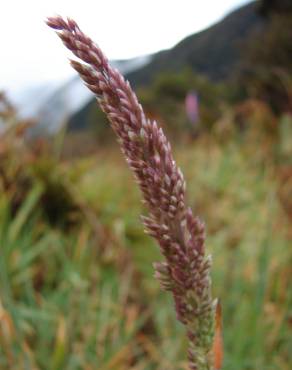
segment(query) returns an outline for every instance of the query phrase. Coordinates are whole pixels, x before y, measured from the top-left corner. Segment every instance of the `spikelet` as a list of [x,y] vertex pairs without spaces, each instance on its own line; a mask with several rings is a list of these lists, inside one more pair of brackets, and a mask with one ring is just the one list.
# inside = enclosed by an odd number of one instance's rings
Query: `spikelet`
[[94,93],[100,106],[107,116],[121,146],[122,151],[129,166],[133,172],[142,193],[143,201],[147,206],[149,211],[149,217],[144,217],[143,222],[147,233],[154,237],[158,243],[165,261],[154,264],[155,274],[163,289],[172,293],[178,320],[185,325],[186,331],[189,341],[189,365],[191,370],[203,370],[212,369],[213,365],[210,354],[212,348],[214,333],[214,319],[215,307],[211,295],[211,283],[209,271],[211,266],[211,258],[205,254],[205,226],[198,218],[193,216],[192,210],[186,206],[185,199],[186,186],[183,174],[174,161],[170,144],[157,122],[147,119],[140,104],[130,85],[117,70],[111,67],[107,59],[97,45],[81,31],[74,20],[57,17],[47,19],[47,24],[55,30],[65,45],[82,63],[75,61],[71,61],[71,66],[77,71],[87,87]]

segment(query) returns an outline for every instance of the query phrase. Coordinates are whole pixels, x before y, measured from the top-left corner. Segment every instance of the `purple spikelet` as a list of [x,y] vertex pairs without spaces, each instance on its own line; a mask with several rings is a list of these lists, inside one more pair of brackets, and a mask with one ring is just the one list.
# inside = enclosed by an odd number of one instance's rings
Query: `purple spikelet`
[[210,256],[205,256],[205,229],[204,225],[185,204],[185,181],[182,173],[174,161],[170,145],[162,130],[157,123],[146,118],[143,110],[129,84],[118,71],[110,66],[107,59],[97,45],[81,31],[76,22],[70,19],[64,20],[61,16],[47,19],[47,24],[56,30],[66,47],[78,58],[83,62],[71,61],[72,67],[77,71],[87,87],[96,95],[99,104],[107,116],[121,146],[122,151],[129,165],[142,192],[144,202],[148,208],[150,214],[142,219],[147,233],[157,240],[165,260],[154,264],[155,276],[160,282],[163,289],[172,293],[178,320],[185,325],[189,341],[189,362],[191,370],[205,370],[213,368],[210,354],[214,333],[214,303],[211,296],[211,284],[209,271],[211,264]]

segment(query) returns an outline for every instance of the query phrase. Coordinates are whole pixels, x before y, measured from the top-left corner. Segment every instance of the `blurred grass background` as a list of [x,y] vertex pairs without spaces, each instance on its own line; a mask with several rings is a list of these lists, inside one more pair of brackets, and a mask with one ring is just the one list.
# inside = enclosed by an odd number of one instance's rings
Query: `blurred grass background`
[[[16,117],[11,114],[1,141],[0,244],[1,249],[0,270],[0,369],[71,369],[129,369],[142,370],[187,369],[183,328],[176,320],[171,297],[160,291],[157,281],[153,277],[152,262],[161,259],[157,246],[143,231],[139,218],[145,211],[141,205],[139,192],[122,158],[116,143],[111,142],[95,151],[94,155],[68,159],[62,155],[61,137],[57,137],[52,143],[24,140],[28,122],[19,122],[14,126]],[[186,138],[174,141],[175,156],[186,177],[188,199],[194,210],[207,224],[207,249],[213,256],[213,292],[222,302],[224,318],[225,369],[290,369],[292,337],[291,246],[291,151],[292,145],[291,118],[284,116],[277,121],[279,136],[263,129],[261,124],[266,115],[257,107],[257,114],[243,131],[236,128],[228,114],[219,126],[193,140]]]

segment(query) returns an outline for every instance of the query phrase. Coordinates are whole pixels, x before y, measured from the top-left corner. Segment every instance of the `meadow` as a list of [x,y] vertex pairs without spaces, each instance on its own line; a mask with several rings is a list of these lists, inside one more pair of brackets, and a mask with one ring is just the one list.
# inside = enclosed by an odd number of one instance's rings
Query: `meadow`
[[[58,137],[48,146],[43,142],[32,143],[25,141],[21,126],[12,124],[1,139],[0,243],[0,369],[98,370],[187,370],[186,343],[183,326],[177,322],[171,297],[160,290],[159,284],[153,277],[152,262],[162,260],[157,247],[150,237],[144,234],[139,215],[145,213],[138,190],[115,142],[97,148],[93,154],[75,158],[64,158]],[[214,130],[195,139],[172,140],[175,157],[187,180],[187,197],[194,211],[207,225],[207,249],[213,256],[213,294],[220,299],[223,308],[224,370],[242,369],[289,370],[292,362],[292,306],[291,273],[292,256],[291,241],[291,180],[286,181],[285,173],[290,169],[291,132],[287,133],[285,119],[281,121],[283,135],[276,138],[260,129],[260,117],[253,117],[253,123],[243,132],[234,128],[233,122],[220,122],[221,130]]]

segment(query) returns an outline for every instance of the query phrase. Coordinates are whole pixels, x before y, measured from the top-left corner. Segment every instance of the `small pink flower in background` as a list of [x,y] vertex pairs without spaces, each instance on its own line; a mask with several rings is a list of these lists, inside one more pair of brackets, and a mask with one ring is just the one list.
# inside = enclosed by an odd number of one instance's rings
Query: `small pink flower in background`
[[191,124],[192,123],[194,126],[199,120],[199,100],[198,95],[195,91],[191,91],[186,95],[185,102],[185,107],[187,116]]

